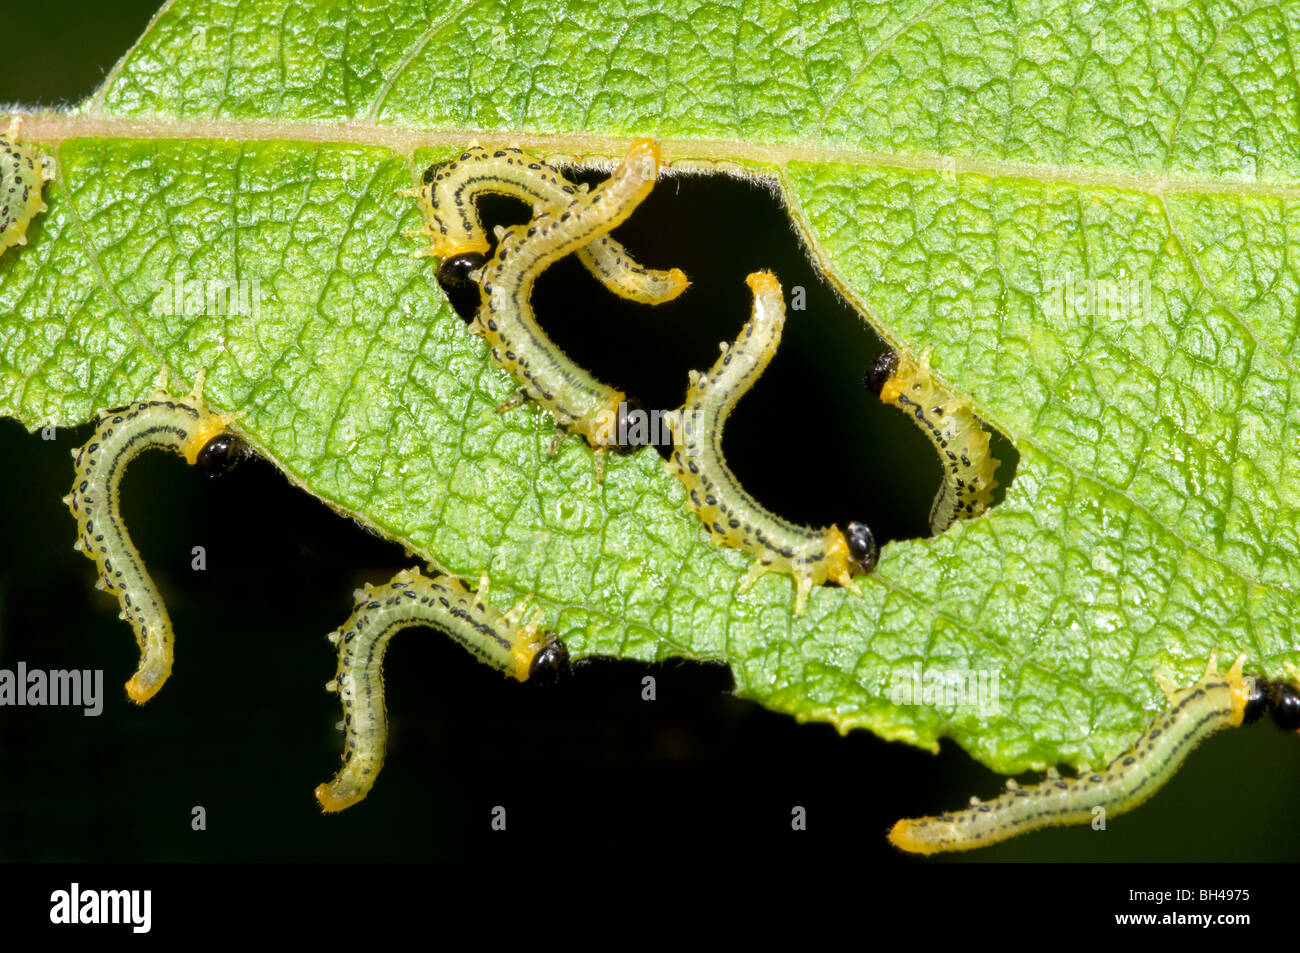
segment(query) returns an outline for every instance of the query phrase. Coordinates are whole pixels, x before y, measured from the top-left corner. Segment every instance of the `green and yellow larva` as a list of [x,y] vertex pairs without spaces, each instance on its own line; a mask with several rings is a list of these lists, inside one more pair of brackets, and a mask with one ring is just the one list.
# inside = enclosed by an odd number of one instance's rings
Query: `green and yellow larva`
[[168,394],[163,377],[155,394],[149,399],[102,413],[92,439],[74,453],[76,476],[72,492],[63,499],[78,521],[79,537],[74,547],[96,562],[100,575],[97,587],[116,594],[121,606],[121,617],[131,623],[141,655],[140,666],[125,687],[130,699],[140,705],[153,696],[169,677],[173,662],[173,631],[165,605],[125,527],[120,514],[119,486],[127,465],[142,452],[153,447],[174,450],[190,463],[212,468],[223,465],[242,451],[242,441],[227,428],[239,414],[214,414],[207,409],[202,396],[203,373],[199,374],[193,393],[181,400]]
[[338,646],[339,658],[336,676],[325,688],[340,695],[344,712],[345,749],[342,768],[332,781],[318,786],[314,794],[325,812],[341,811],[367,797],[383,764],[387,734],[387,722],[382,673],[383,656],[390,638],[406,627],[423,626],[444,630],[479,658],[520,681],[562,668],[568,657],[563,643],[551,633],[540,631],[535,624],[521,624],[522,606],[503,614],[486,604],[486,575],[476,594],[456,578],[442,575],[425,576],[414,570],[403,570],[385,585],[357,590],[355,610],[343,626],[328,637]]
[[627,406],[625,393],[599,382],[565,355],[539,328],[530,302],[534,282],[545,268],[562,257],[592,244],[627,218],[654,187],[659,165],[659,149],[653,140],[637,140],[610,179],[574,199],[561,211],[539,213],[530,224],[498,230],[499,243],[494,258],[477,272],[483,300],[470,328],[488,341],[492,359],[515,377],[522,387],[518,400],[501,405],[504,410],[524,399],[533,399],[549,411],[563,430],[581,434],[596,452],[596,479],[603,480],[603,459],[608,450],[622,450],[618,440],[620,412]]
[[981,848],[1044,827],[1090,823],[1099,808],[1109,817],[1131,810],[1144,802],[1169,780],[1193,748],[1213,733],[1254,720],[1269,707],[1278,723],[1285,726],[1280,710],[1268,698],[1264,683],[1242,675],[1242,656],[1225,675],[1218,675],[1213,653],[1204,676],[1192,686],[1181,690],[1167,690],[1170,707],[1159,715],[1134,746],[1098,772],[1087,771],[1072,779],[1062,778],[1052,769],[1045,780],[1033,786],[1020,787],[1008,779],[1006,792],[988,803],[972,798],[970,807],[940,816],[899,820],[889,833],[889,840],[904,851],[925,854]]
[[20,120],[16,118],[10,124],[0,143],[0,256],[11,246],[26,244],[28,227],[33,219],[48,209],[42,197],[44,183],[52,177],[42,152],[34,147],[18,144]]
[[[439,277],[447,283],[462,281],[484,264],[490,246],[475,203],[482,195],[503,195],[529,203],[535,212],[561,213],[588,188],[568,181],[555,167],[514,147],[491,152],[473,143],[454,160],[427,168],[420,187],[406,194],[418,199],[426,222],[421,234],[432,242],[420,255],[440,258]],[[664,271],[648,269],[638,264],[615,239],[605,234],[576,251],[579,261],[611,291],[629,300],[657,304],[677,298],[690,283],[677,268]]]
[[972,411],[969,398],[957,396],[932,376],[928,350],[917,360],[910,353],[885,350],[866,377],[867,385],[887,403],[897,407],[914,420],[939,453],[943,477],[930,511],[930,531],[937,536],[960,519],[971,519],[984,513],[992,503],[992,491],[997,485],[995,474],[1000,462],[989,451],[989,434]]
[[811,587],[832,581],[861,596],[851,573],[872,571],[879,553],[869,527],[853,522],[843,527],[812,528],[791,523],[766,510],[740,484],[726,463],[721,450],[723,425],[736,404],[762,374],[777,349],[786,316],[781,285],[770,272],[756,272],[746,278],[753,295],[753,314],[734,342],[722,344],[722,355],[707,373],[692,372],[685,404],[669,418],[674,434],[674,449],[666,466],[688,489],[687,507],[699,516],[717,544],[753,553],[755,561],[738,588],[742,593],[767,572],[787,572],[796,582],[796,614],[802,615]]

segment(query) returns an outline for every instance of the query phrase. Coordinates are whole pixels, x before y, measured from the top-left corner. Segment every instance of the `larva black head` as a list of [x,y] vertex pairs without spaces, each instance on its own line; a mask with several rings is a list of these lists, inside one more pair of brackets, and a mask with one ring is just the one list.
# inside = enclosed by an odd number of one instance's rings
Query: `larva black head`
[[863,573],[869,573],[874,569],[878,560],[879,550],[872,531],[866,524],[858,522],[850,522],[841,527],[848,545],[850,556],[856,569]]
[[887,347],[877,358],[864,376],[864,383],[868,390],[877,395],[881,393],[884,385],[897,371],[899,358],[897,352]]
[[1243,708],[1242,725],[1247,726],[1255,723],[1270,707],[1268,696],[1271,686],[1267,680],[1251,677],[1246,680],[1247,692]]
[[457,285],[469,283],[471,274],[485,264],[487,258],[480,252],[465,252],[444,259],[439,266],[437,272],[437,279],[444,284]]
[[1285,731],[1300,731],[1300,690],[1296,686],[1284,681],[1275,681],[1268,685],[1268,705],[1270,713],[1275,723]]
[[619,441],[626,435],[635,437],[645,430],[644,425],[634,430],[633,427],[644,419],[644,408],[640,401],[632,397],[627,397],[619,403],[616,435],[615,442],[611,448],[615,452],[621,454],[630,454],[645,444],[632,439],[625,443]]
[[554,681],[568,668],[569,658],[566,646],[556,635],[547,632],[545,643],[533,658],[529,671],[528,681],[533,682],[549,683]]
[[200,449],[195,462],[199,467],[212,474],[224,472],[242,457],[246,449],[243,440],[231,431],[223,431],[211,439]]
[[437,163],[428,167],[423,174],[423,183],[426,185],[432,184],[440,167]]

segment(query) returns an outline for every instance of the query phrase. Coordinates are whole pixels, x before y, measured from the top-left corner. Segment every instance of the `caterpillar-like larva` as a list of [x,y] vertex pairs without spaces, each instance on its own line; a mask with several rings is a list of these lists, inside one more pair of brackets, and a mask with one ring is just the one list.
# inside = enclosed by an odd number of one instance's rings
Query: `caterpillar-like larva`
[[1052,768],[1040,784],[1022,788],[1009,778],[1005,794],[985,803],[973,797],[968,808],[935,817],[899,820],[888,834],[890,841],[905,851],[923,854],[974,849],[994,844],[1028,832],[1051,826],[1090,823],[1100,808],[1108,818],[1140,806],[1170,779],[1190,752],[1206,738],[1218,731],[1251,723],[1268,710],[1278,725],[1291,731],[1300,726],[1300,694],[1293,685],[1242,676],[1243,655],[1224,676],[1218,674],[1213,652],[1205,674],[1195,685],[1176,691],[1165,685],[1170,707],[1158,716],[1133,747],[1099,771],[1083,773],[1072,779],[1063,778]]
[[42,152],[34,147],[19,145],[18,140],[21,118],[14,118],[0,141],[0,256],[11,246],[26,244],[28,226],[35,217],[48,209],[41,195],[44,183],[52,177]]
[[73,453],[76,475],[73,490],[64,500],[78,521],[79,537],[74,547],[96,562],[100,575],[96,587],[116,594],[121,606],[120,617],[131,623],[141,655],[139,667],[125,687],[130,700],[141,705],[158,691],[170,675],[173,662],[173,630],[165,605],[128,533],[121,516],[119,491],[124,469],[142,452],[154,447],[173,450],[192,463],[208,469],[219,469],[239,455],[244,447],[240,438],[227,428],[240,414],[214,414],[207,409],[202,396],[203,372],[198,374],[193,392],[183,399],[167,393],[165,371],[152,398],[102,413],[90,441]]
[[932,376],[927,349],[917,361],[907,350],[901,353],[890,349],[882,353],[866,377],[867,386],[885,402],[899,408],[915,421],[939,453],[943,477],[930,511],[930,528],[934,536],[944,532],[959,519],[971,519],[984,513],[992,503],[992,490],[998,485],[994,475],[1001,462],[990,454],[988,433],[981,422],[972,412],[970,398],[957,396]]
[[486,573],[476,594],[458,579],[443,575],[426,576],[415,570],[402,570],[389,583],[376,587],[368,585],[355,593],[357,602],[351,617],[328,638],[338,646],[339,658],[336,676],[325,688],[340,695],[344,713],[345,749],[342,768],[331,782],[319,785],[314,793],[323,810],[335,813],[366,798],[383,764],[387,733],[387,722],[382,673],[383,656],[391,636],[410,626],[424,626],[444,630],[484,662],[521,681],[561,669],[567,662],[567,648],[553,633],[540,631],[536,624],[521,624],[523,604],[504,614],[486,604],[487,580]]
[[[596,452],[596,480],[603,480],[604,454],[610,450],[626,450],[618,442],[620,414],[628,407],[626,394],[598,381],[564,354],[539,328],[530,301],[536,278],[553,262],[596,241],[626,219],[653,188],[659,165],[659,150],[654,140],[637,140],[611,177],[588,192],[576,196],[563,211],[539,213],[530,224],[497,230],[499,241],[494,258],[478,271],[482,302],[470,328],[488,341],[492,359],[515,377],[522,387],[519,397],[497,408],[503,411],[529,397],[548,410],[563,430],[580,434]],[[552,445],[552,454],[558,447],[558,438]]]
[[[426,225],[418,234],[431,240],[431,246],[418,254],[442,259],[437,276],[446,283],[461,283],[484,264],[490,246],[477,209],[477,198],[489,194],[503,195],[529,203],[536,213],[560,214],[588,188],[568,181],[555,167],[514,147],[490,152],[473,143],[454,160],[429,167],[424,173],[422,186],[405,194],[418,198]],[[657,304],[675,299],[690,283],[678,268],[663,271],[648,269],[637,263],[616,240],[606,234],[576,251],[579,261],[611,291],[629,300]]]
[[674,434],[674,448],[666,466],[688,489],[687,507],[699,516],[718,545],[742,549],[756,556],[738,591],[744,592],[766,572],[790,573],[796,583],[796,614],[801,615],[812,587],[832,581],[861,596],[851,573],[872,571],[879,553],[870,528],[854,521],[843,527],[812,528],[788,522],[767,510],[744,489],[726,464],[722,451],[722,430],[731,411],[767,367],[778,346],[786,314],[781,285],[770,272],[755,272],[746,277],[753,294],[753,313],[734,342],[721,344],[722,354],[708,373],[691,372],[685,404],[668,418]]

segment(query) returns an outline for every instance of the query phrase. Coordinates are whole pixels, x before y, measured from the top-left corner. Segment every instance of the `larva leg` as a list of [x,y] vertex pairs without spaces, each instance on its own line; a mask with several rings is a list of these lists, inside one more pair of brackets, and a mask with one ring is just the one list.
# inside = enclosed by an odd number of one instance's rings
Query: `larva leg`
[[795,614],[802,615],[813,586],[832,581],[861,596],[851,573],[872,571],[879,552],[869,528],[859,522],[816,529],[794,524],[768,511],[743,488],[727,465],[721,449],[723,428],[734,406],[759,378],[777,349],[786,314],[781,287],[772,273],[757,272],[746,278],[754,297],[751,317],[734,341],[721,344],[721,356],[707,373],[691,372],[685,404],[668,416],[674,437],[674,450],[666,466],[689,490],[685,506],[697,514],[717,544],[750,552],[756,558],[737,588],[742,594],[767,572],[784,572],[795,578]]
[[[490,152],[472,144],[456,160],[426,169],[422,186],[407,193],[419,200],[426,224],[418,233],[432,241],[424,254],[444,260],[438,275],[446,282],[458,282],[483,264],[489,246],[477,209],[477,198],[490,194],[505,195],[531,204],[536,215],[546,211],[558,215],[584,192],[549,164],[513,148]],[[678,268],[662,271],[645,268],[636,262],[617,241],[605,235],[576,251],[586,268],[612,292],[633,301],[654,304],[667,302],[679,296],[690,283]]]
[[1100,808],[1108,818],[1133,809],[1148,799],[1171,778],[1191,750],[1208,736],[1258,716],[1259,694],[1252,691],[1253,680],[1242,676],[1243,655],[1224,676],[1219,676],[1213,652],[1204,676],[1191,687],[1173,692],[1168,709],[1159,715],[1134,746],[1098,772],[1085,772],[1073,779],[1062,779],[1053,771],[1038,785],[1022,788],[1009,779],[1006,793],[984,804],[974,797],[969,808],[938,816],[898,821],[888,835],[891,842],[905,851],[923,854],[973,849],[997,843],[1028,832],[1051,826],[1089,823]]
[[760,557],[752,563],[737,587],[738,594],[742,594],[746,592],[758,581],[771,570],[771,566],[764,563]]
[[564,644],[552,633],[540,631],[535,624],[521,625],[523,606],[504,614],[485,604],[486,585],[476,595],[453,577],[404,570],[383,586],[358,589],[355,609],[343,626],[328,637],[340,650],[336,677],[326,687],[340,696],[344,712],[345,750],[342,767],[333,780],[316,788],[315,796],[325,812],[340,811],[366,798],[383,764],[387,730],[382,673],[383,654],[391,637],[406,627],[423,626],[444,630],[480,659],[520,681],[562,667],[568,661]]
[[812,579],[807,575],[800,575],[796,577],[796,597],[795,612],[798,617],[803,615],[812,586]]
[[[736,591],[739,596],[747,592],[764,576],[776,569],[761,557],[755,559],[738,585]],[[795,612],[798,617],[803,615],[813,584],[812,577],[806,573],[792,572],[796,587],[795,602]],[[861,590],[856,590],[859,595]]]
[[1168,702],[1172,705],[1179,694],[1180,688],[1170,677],[1160,670],[1152,671],[1152,677],[1158,686],[1165,695]]
[[495,408],[495,413],[502,414],[527,402],[528,396],[525,391],[520,390]]
[[93,437],[74,454],[76,476],[72,492],[63,499],[79,523],[79,538],[74,547],[96,562],[100,575],[97,587],[116,594],[121,606],[121,617],[131,623],[141,655],[139,667],[125,687],[131,700],[141,705],[155,694],[170,675],[173,661],[173,633],[166,607],[129,536],[120,514],[119,486],[127,465],[143,451],[153,447],[175,450],[191,464],[216,467],[242,453],[242,441],[227,428],[240,414],[213,414],[207,409],[202,396],[203,373],[199,375],[193,392],[186,398],[174,398],[166,392],[165,371],[152,398],[102,414]]
[[554,457],[558,452],[567,434],[563,429],[557,427],[555,432],[552,437],[551,443],[548,452],[548,457]]
[[[605,470],[605,461],[608,448],[600,444],[593,449],[595,478],[598,483],[603,482]],[[529,398],[527,392],[521,390],[501,404],[495,409],[497,413],[504,413],[527,402]],[[569,433],[559,424],[553,436],[547,454],[548,458],[553,458],[558,452]]]

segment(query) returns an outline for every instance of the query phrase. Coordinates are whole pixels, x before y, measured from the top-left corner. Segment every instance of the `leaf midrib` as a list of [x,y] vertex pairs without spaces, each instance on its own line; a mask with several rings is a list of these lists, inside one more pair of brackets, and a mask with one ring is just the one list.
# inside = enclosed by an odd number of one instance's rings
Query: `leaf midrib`
[[[766,143],[735,139],[685,139],[666,137],[659,140],[667,172],[739,172],[736,166],[751,166],[740,174],[763,174],[765,169],[783,170],[793,163],[845,166],[948,176],[962,175],[1083,189],[1111,189],[1154,196],[1177,194],[1231,195],[1257,198],[1300,199],[1300,181],[1233,181],[1158,173],[1143,173],[921,153],[910,154],[794,142]],[[69,114],[47,113],[12,113],[23,118],[22,135],[27,140],[55,147],[70,139],[197,140],[275,141],[348,144],[385,147],[405,156],[421,148],[460,148],[471,141],[516,145],[562,162],[566,157],[591,167],[611,166],[625,151],[632,137],[583,134],[562,134],[458,128],[422,129],[375,123],[345,123],[219,119],[119,118],[92,113]]]

